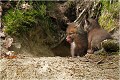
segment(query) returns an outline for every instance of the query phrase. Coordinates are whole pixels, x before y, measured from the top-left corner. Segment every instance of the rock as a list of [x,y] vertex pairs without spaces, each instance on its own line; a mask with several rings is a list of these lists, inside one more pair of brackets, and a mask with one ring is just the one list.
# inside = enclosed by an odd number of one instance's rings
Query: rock
[[4,43],[5,48],[7,48],[11,47],[11,46],[13,42],[13,38],[10,37],[6,37]]
[[119,50],[119,45],[118,41],[114,40],[105,40],[107,41],[103,41],[102,44],[102,45],[106,52],[118,52]]

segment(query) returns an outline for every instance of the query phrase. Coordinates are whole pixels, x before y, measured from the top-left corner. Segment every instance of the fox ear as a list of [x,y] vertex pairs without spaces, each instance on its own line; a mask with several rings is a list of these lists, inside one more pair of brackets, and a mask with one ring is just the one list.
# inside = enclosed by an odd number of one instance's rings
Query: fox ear
[[80,26],[80,24],[76,24],[76,27],[79,28]]
[[72,23],[67,23],[67,25],[70,25]]
[[75,29],[77,26],[77,24],[73,22],[71,23],[67,23],[68,26],[72,25]]

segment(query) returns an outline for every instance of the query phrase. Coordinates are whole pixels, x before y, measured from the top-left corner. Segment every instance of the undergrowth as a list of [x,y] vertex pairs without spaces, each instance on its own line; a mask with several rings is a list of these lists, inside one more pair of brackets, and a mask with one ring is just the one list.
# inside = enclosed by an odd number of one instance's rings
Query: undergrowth
[[118,27],[118,21],[119,23],[118,19],[119,21],[119,17],[120,3],[116,0],[109,0],[111,1],[105,0],[101,0],[102,6],[101,15],[99,19],[100,25],[105,29],[109,31],[111,31],[113,28]]
[[53,38],[52,37],[56,30],[54,29],[50,18],[46,13],[47,13],[47,9],[50,10],[48,9],[52,8],[53,3],[51,2],[42,1],[38,1],[30,2],[29,0],[28,4],[30,5],[30,8],[26,10],[25,9],[21,9],[20,6],[20,5],[24,3],[25,2],[20,2],[17,6],[19,7],[14,7],[7,11],[7,14],[4,15],[2,20],[3,20],[5,26],[6,26],[4,30],[7,34],[12,36],[23,37],[21,36],[26,35],[27,38],[31,39],[35,38],[35,35],[38,34],[39,34],[40,37],[46,41],[48,41],[52,42],[53,40]]
[[[48,6],[44,3],[46,2],[28,2],[31,3],[31,8],[27,10],[21,9],[18,7],[12,8],[6,13],[8,14],[5,14],[3,18],[3,22],[6,24],[4,25],[8,27],[6,27],[6,32],[10,34],[10,35],[14,34],[15,35],[14,33],[19,33],[24,32],[25,29],[27,32],[27,29],[35,26],[36,23],[37,25],[39,20],[46,21],[46,23],[51,21],[50,20],[48,16],[46,14],[46,8],[50,6]],[[44,25],[47,25],[49,27],[52,25],[46,24]],[[19,4],[18,6],[20,6]],[[20,31],[22,32],[19,32]]]
[[[41,55],[45,54],[48,55],[54,55],[50,52],[49,47],[53,42],[54,44],[54,40],[53,37],[55,33],[56,35],[55,31],[56,31],[52,24],[51,18],[47,15],[47,11],[48,11],[52,8],[54,3],[46,1],[32,1],[26,2],[30,5],[30,8],[28,9],[22,9],[21,6],[22,4],[27,3],[24,1],[19,1],[15,7],[10,8],[2,18],[2,20],[5,26],[4,31],[5,32],[9,35],[13,37],[15,37],[15,39],[19,40],[22,45],[24,49],[28,50],[30,54],[31,53],[36,55],[40,54]],[[13,3],[12,1],[11,3]]]

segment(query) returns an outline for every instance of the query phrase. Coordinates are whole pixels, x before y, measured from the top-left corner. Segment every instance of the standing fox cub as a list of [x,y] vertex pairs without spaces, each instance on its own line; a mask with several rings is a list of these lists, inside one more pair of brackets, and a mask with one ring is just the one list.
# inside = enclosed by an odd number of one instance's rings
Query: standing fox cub
[[77,23],[69,23],[66,31],[67,37],[66,36],[67,43],[68,41],[71,45],[71,53],[72,57],[78,56],[82,56],[81,57],[85,55],[87,52],[88,47],[87,49],[88,46],[87,35],[81,28],[78,32],[77,26],[78,27],[76,24]]
[[106,31],[102,28],[100,26],[98,22],[98,20],[94,19],[87,19],[89,20],[85,20],[84,30],[88,33],[88,51],[86,52],[91,53],[95,53],[93,52],[101,48],[101,42],[107,39],[112,39],[111,35]]

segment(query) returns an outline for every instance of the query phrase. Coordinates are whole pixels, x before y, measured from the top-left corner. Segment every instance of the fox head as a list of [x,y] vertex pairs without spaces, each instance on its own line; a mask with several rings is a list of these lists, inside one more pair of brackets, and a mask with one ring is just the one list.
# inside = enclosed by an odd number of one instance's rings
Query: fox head
[[75,23],[68,23],[68,26],[66,32],[67,37],[66,38],[67,42],[72,43],[74,39],[74,37],[77,31],[77,24]]

